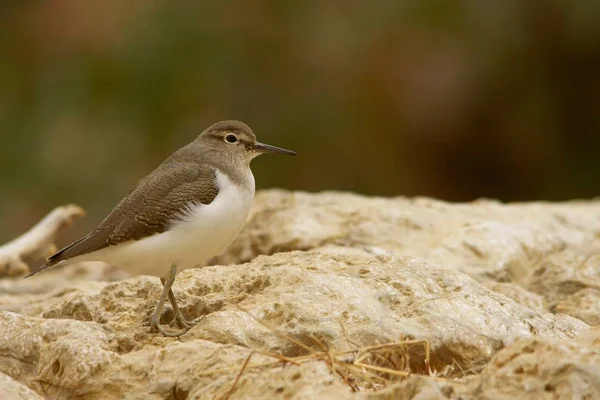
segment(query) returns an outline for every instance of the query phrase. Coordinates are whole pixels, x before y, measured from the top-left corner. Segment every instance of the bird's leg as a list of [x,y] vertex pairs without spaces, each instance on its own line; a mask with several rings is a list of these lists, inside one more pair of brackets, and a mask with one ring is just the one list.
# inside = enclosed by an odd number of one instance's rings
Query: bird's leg
[[167,331],[161,327],[160,322],[160,317],[161,317],[165,302],[168,296],[175,278],[177,271],[177,266],[173,264],[169,273],[166,278],[160,280],[163,284],[163,291],[160,298],[158,302],[155,310],[151,317],[150,322],[151,330],[160,332],[163,335],[169,337],[177,337],[188,331],[188,328],[180,331]]
[[168,295],[169,300],[172,306],[176,319],[181,326],[185,328],[190,329],[198,323],[203,317],[203,316],[189,322],[182,314],[180,309],[177,304],[176,299],[172,290],[170,288]]

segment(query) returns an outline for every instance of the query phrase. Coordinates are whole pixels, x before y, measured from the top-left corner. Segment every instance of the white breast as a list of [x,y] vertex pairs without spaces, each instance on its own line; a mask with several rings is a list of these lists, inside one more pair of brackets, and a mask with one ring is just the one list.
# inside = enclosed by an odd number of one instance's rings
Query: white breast
[[165,277],[174,262],[178,265],[179,270],[187,269],[204,263],[210,258],[221,253],[239,233],[245,222],[251,207],[254,195],[254,177],[248,168],[248,173],[251,184],[247,188],[237,185],[229,179],[227,175],[217,169],[216,182],[219,189],[218,194],[210,204],[190,204],[187,210],[173,220],[171,229],[159,234],[134,242],[127,242],[116,246],[103,249],[85,256],[86,260],[104,261],[122,268],[131,274],[145,274]]

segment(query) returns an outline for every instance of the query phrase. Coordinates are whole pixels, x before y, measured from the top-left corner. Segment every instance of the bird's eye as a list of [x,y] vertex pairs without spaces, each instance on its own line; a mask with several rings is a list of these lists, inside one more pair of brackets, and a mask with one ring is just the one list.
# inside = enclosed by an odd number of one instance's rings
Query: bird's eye
[[236,143],[238,140],[237,136],[236,136],[233,134],[228,134],[225,138],[225,140],[229,143]]

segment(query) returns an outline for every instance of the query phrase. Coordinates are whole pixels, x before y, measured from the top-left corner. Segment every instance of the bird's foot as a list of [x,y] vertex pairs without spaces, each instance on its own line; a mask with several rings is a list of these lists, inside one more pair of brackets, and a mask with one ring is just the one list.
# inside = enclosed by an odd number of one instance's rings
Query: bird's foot
[[191,321],[187,320],[182,313],[181,310],[177,304],[177,302],[172,290],[169,290],[168,295],[171,304],[175,319],[180,326],[184,328],[190,329],[203,319],[203,315]]
[[189,330],[199,323],[203,318],[205,316],[201,316],[195,319],[190,321],[185,318],[181,312],[177,313],[175,313],[175,318],[179,325],[180,326]]
[[158,318],[153,315],[150,321],[150,328],[151,332],[158,332],[166,337],[178,337],[182,335],[188,331],[192,327],[184,327],[184,329],[173,331],[167,330],[161,326],[159,318]]
[[[162,324],[169,325],[175,318],[175,313],[170,305],[165,305],[160,315],[159,322]],[[145,316],[142,324],[145,326],[151,326],[151,321],[154,316],[155,310],[149,310]]]

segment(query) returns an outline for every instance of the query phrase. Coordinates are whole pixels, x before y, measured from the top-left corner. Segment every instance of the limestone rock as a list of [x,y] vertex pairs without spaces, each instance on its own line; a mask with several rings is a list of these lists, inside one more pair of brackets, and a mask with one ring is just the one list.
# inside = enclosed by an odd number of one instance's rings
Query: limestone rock
[[[101,398],[118,398],[129,391],[165,399],[172,390],[188,393],[208,390],[217,393],[230,385],[231,375],[216,380],[198,375],[203,371],[240,365],[249,348],[274,352],[290,357],[308,354],[307,350],[285,337],[290,337],[319,352],[319,339],[327,348],[347,350],[347,338],[363,346],[397,341],[402,338],[428,339],[431,343],[431,366],[438,371],[453,365],[465,370],[484,365],[495,352],[518,339],[534,337],[569,340],[588,330],[586,323],[570,317],[536,312],[487,289],[463,273],[434,266],[416,258],[351,254],[344,256],[340,247],[336,252],[292,252],[260,257],[245,265],[207,267],[182,272],[174,288],[184,311],[192,317],[207,314],[200,324],[182,337],[183,343],[151,334],[143,324],[160,293],[160,282],[155,278],[141,276],[105,285],[99,292],[84,293],[76,290],[60,302],[50,304],[41,315],[29,317],[13,313],[0,313],[0,352],[10,354],[0,370],[50,396],[64,396],[68,393],[91,398],[102,392]],[[321,365],[316,371],[302,365],[302,376],[313,376],[309,381],[329,386],[333,378]],[[424,371],[422,347],[411,349],[411,369]],[[248,375],[247,381],[255,383],[272,375],[272,371],[263,376]],[[301,386],[303,391],[323,390]]]
[[456,398],[454,387],[449,383],[443,383],[419,376],[410,376],[401,382],[394,384],[387,388],[373,393],[361,393],[358,399],[371,400],[409,400],[413,399],[418,400],[442,400]]
[[559,341],[543,338],[520,340],[495,354],[465,398],[488,399],[507,399],[524,398],[547,399],[593,399],[600,398],[600,328],[596,329],[574,341]]
[[529,289],[544,296],[549,305],[550,310],[554,312],[561,312],[581,319],[593,325],[600,325],[600,250],[593,248],[578,250],[568,249],[542,260],[537,267],[533,269],[527,283]]
[[330,244],[347,247],[362,248],[375,253],[383,252],[420,257],[436,264],[457,269],[472,275],[485,275],[515,280],[521,277],[527,264],[568,247],[574,248],[597,240],[600,233],[600,201],[557,203],[518,203],[505,205],[494,201],[482,200],[471,203],[454,204],[426,198],[371,198],[347,193],[327,192],[316,194],[272,190],[259,192],[256,197],[255,206],[243,231],[225,254],[214,260],[223,264],[249,261],[258,255],[294,250],[306,250]]
[[35,392],[26,386],[14,380],[7,375],[0,372],[0,399],[13,400],[43,400],[43,397],[40,396]]
[[[270,190],[257,194],[256,204],[243,231],[225,254],[215,258],[212,262],[222,264],[246,262],[261,254],[271,254],[283,251],[316,249],[336,246],[368,252],[375,255],[413,256],[439,266],[463,272],[490,287],[533,309],[553,311],[558,302],[580,290],[590,288],[600,292],[600,201],[555,203],[525,203],[503,204],[495,201],[481,200],[471,203],[453,204],[426,198],[372,198],[344,193],[327,192],[316,194]],[[584,314],[600,315],[600,309],[595,302],[583,302]]]
[[493,281],[491,282],[485,282],[485,287],[497,293],[503,294],[516,302],[533,310],[541,312],[547,310],[546,299],[542,296],[532,292],[523,287],[511,282],[497,282]]
[[561,313],[569,315],[579,319],[593,326],[600,326],[600,290],[585,288],[587,289],[582,289],[560,301],[553,307],[553,311],[557,313]]
[[[600,202],[540,203],[504,205],[489,200],[455,205],[429,199],[373,198],[337,193],[309,194],[272,191],[260,193],[247,227],[229,251],[217,258],[222,265],[182,271],[173,288],[188,319],[204,316],[198,325],[179,339],[165,338],[151,332],[146,324],[161,291],[160,279],[147,276],[128,277],[114,268],[95,263],[56,268],[29,279],[0,279],[0,387],[31,389],[44,398],[120,399],[125,398],[164,399],[253,399],[366,399],[591,398],[598,395],[598,331],[599,297],[597,248],[600,244]],[[408,378],[375,372],[353,363],[363,361],[371,366],[413,372]],[[406,343],[377,356],[355,350],[385,343]],[[430,344],[430,365],[425,364],[425,341]],[[162,322],[169,323],[173,312],[166,311]],[[250,360],[234,387],[237,376],[250,355]]]

